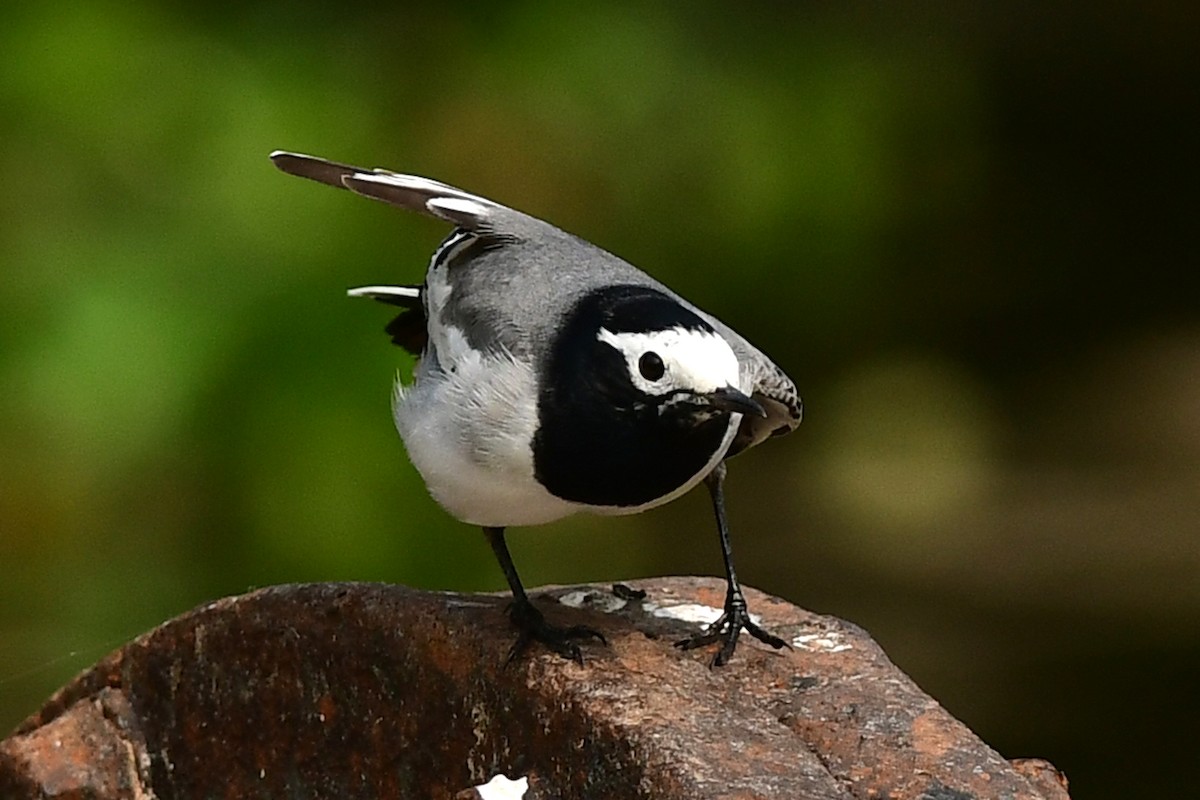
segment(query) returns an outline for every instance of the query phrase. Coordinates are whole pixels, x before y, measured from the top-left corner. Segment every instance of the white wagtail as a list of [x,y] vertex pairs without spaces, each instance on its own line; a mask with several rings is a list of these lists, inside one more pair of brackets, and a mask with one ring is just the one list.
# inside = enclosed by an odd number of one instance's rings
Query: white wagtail
[[533,640],[580,662],[579,638],[604,638],[587,626],[552,627],[529,601],[507,549],[504,533],[507,526],[543,524],[580,511],[627,515],[667,503],[704,481],[711,495],[726,572],[727,592],[722,616],[702,632],[677,644],[686,650],[720,641],[713,663],[720,666],[731,658],[742,630],[778,649],[786,644],[753,622],[734,570],[723,499],[724,461],[769,437],[790,432],[801,420],[802,406],[794,383],[766,356],[731,329],[626,262],[537,218],[431,179],[339,164],[300,154],[276,152],[270,156],[278,169],[446,221],[456,226],[434,253],[421,286],[367,286],[348,290],[403,309],[386,328],[393,342],[419,357],[412,384],[395,386],[394,419],[409,455],[435,500],[457,519],[482,527],[513,593],[509,615],[520,632],[509,659]]

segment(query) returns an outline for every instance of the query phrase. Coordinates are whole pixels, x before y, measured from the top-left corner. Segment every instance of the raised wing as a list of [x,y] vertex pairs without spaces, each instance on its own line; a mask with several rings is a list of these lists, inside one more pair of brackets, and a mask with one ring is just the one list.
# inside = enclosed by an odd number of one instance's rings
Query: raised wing
[[368,169],[339,163],[307,155],[276,150],[270,156],[273,163],[283,172],[354,192],[392,205],[441,219],[481,236],[491,236],[502,230],[504,236],[514,236],[524,226],[511,224],[530,217],[510,208],[449,185],[424,177],[395,173],[382,169]]

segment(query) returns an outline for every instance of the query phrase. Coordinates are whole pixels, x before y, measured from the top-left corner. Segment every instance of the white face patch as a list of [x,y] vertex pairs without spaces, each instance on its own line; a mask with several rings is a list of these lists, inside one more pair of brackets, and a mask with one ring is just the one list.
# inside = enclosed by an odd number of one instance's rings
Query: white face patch
[[[706,393],[728,387],[739,387],[739,365],[736,355],[725,340],[718,333],[675,327],[670,329],[648,332],[612,332],[602,327],[596,338],[618,350],[624,357],[634,386],[648,395],[664,395],[681,390],[699,393]],[[664,368],[662,376],[655,381],[644,376],[640,367],[641,358],[648,352],[658,356]]]

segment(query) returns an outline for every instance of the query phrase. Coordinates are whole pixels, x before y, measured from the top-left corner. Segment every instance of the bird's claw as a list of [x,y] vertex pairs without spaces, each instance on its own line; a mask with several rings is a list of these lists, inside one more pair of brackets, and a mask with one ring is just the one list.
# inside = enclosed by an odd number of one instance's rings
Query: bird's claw
[[542,614],[529,601],[523,602],[515,601],[508,609],[509,617],[519,630],[518,637],[510,649],[505,662],[505,667],[519,657],[531,643],[536,641],[561,656],[573,660],[582,666],[584,662],[582,652],[574,640],[593,638],[599,640],[603,644],[607,644],[605,637],[598,631],[587,626],[579,625],[564,627],[554,626],[547,622]]
[[721,645],[709,666],[722,666],[732,658],[742,631],[744,630],[758,640],[776,649],[790,648],[786,641],[770,633],[752,621],[744,598],[740,595],[734,595],[727,598],[722,615],[700,633],[676,642],[675,646],[683,650],[691,650],[721,641]]

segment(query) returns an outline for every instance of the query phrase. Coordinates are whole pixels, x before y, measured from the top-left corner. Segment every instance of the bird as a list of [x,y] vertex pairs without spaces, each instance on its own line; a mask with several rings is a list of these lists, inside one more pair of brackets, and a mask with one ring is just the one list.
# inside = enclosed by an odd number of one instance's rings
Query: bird
[[685,651],[717,644],[711,666],[729,663],[743,631],[776,650],[788,644],[753,620],[733,563],[723,491],[727,460],[771,437],[789,433],[801,423],[803,406],[795,384],[771,359],[726,325],[628,262],[539,218],[433,179],[376,168],[366,169],[293,152],[275,151],[269,157],[279,170],[447,222],[454,228],[435,250],[420,285],[365,285],[347,290],[350,296],[370,298],[400,309],[385,329],[393,342],[418,358],[410,384],[398,378],[393,395],[393,420],[410,458],[434,500],[458,521],[481,527],[512,592],[507,614],[518,632],[506,664],[535,642],[564,657],[584,663],[578,641],[605,638],[590,626],[553,626],[528,598],[504,538],[509,527],[541,525],[583,511],[607,516],[633,514],[669,503],[703,482],[710,496],[725,571],[726,597],[718,620],[675,644]]

